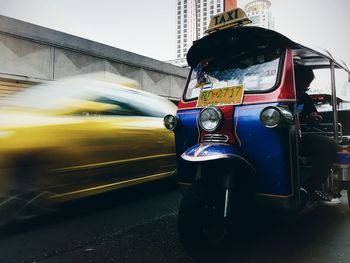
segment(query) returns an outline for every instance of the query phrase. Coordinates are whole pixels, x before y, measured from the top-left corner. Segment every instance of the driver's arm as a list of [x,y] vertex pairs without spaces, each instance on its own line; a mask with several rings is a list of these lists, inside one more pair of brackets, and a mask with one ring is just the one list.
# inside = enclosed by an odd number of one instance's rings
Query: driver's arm
[[322,117],[318,112],[311,98],[308,94],[304,92],[299,98],[298,104],[303,107],[300,113],[300,117],[302,122],[311,124],[315,124],[321,121],[322,119]]
[[304,107],[303,112],[306,119],[308,123],[313,124],[315,124],[321,121],[322,121],[322,117],[318,112],[310,96],[306,93],[305,92],[304,99]]

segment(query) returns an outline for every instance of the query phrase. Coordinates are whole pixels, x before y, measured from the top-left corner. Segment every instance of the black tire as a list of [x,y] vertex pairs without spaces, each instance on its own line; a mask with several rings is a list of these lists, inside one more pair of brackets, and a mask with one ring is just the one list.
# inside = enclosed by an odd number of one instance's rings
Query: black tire
[[194,184],[185,195],[181,202],[178,217],[178,230],[181,243],[188,254],[193,258],[199,262],[220,262],[225,259],[229,246],[231,242],[230,238],[231,226],[229,222],[225,222],[223,215],[224,213],[224,201],[225,193],[224,189],[217,191],[208,191],[203,187],[198,184]]
[[0,206],[0,226],[5,225],[14,221],[22,220],[46,214],[55,210],[51,205],[51,193],[45,190],[43,186],[43,179],[45,175],[43,171],[42,167],[33,165],[30,163],[23,163],[19,162],[18,166],[10,176],[8,183],[8,191],[4,193],[0,198],[1,199]]

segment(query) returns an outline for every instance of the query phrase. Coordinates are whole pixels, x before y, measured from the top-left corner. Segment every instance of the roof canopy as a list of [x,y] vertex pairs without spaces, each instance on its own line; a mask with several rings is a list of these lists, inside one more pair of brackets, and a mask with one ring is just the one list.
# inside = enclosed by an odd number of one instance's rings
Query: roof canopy
[[193,67],[197,65],[200,62],[215,56],[224,56],[228,54],[238,54],[250,51],[274,48],[291,48],[297,63],[303,65],[311,67],[314,69],[321,68],[330,68],[330,61],[334,62],[336,67],[344,69],[350,74],[350,69],[341,61],[336,61],[328,51],[324,50],[318,50],[310,48],[295,42],[283,35],[275,31],[259,27],[235,27],[210,34],[195,42],[188,52],[187,57],[188,64]]

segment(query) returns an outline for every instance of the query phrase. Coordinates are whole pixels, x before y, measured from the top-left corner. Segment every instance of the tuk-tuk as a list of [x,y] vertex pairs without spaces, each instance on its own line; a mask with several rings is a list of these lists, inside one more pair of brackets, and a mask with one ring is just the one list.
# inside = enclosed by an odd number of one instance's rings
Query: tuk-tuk
[[[194,42],[187,55],[187,60],[191,69],[176,116],[168,115],[164,118],[164,126],[175,133],[178,181],[183,193],[178,216],[178,228],[180,239],[186,251],[195,258],[208,259],[210,253],[214,254],[223,248],[226,241],[239,238],[239,234],[244,234],[243,223],[251,219],[253,210],[262,209],[277,211],[281,213],[298,214],[318,204],[318,200],[309,199],[304,188],[304,182],[310,172],[310,162],[300,154],[300,140],[304,132],[315,133],[334,138],[338,145],[338,158],[324,185],[325,190],[339,198],[341,189],[350,190],[350,129],[342,129],[349,126],[350,111],[345,110],[342,118],[338,118],[335,74],[339,69],[346,73],[346,81],[348,84],[350,71],[345,63],[335,60],[330,53],[316,50],[297,43],[277,32],[259,27],[244,26],[250,22],[242,9],[237,8],[212,17],[206,36]],[[332,111],[320,112],[324,117],[321,125],[302,127],[298,117],[294,69],[297,65],[307,67],[313,70],[327,69],[330,77]]]

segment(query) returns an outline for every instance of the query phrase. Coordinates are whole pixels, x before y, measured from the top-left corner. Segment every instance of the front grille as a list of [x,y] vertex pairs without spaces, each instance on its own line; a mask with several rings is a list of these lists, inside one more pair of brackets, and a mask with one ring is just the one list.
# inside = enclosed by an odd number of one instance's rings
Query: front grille
[[203,142],[228,142],[229,138],[227,135],[217,134],[205,134],[203,138]]

